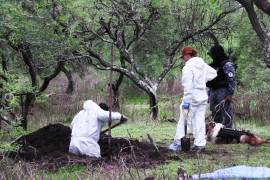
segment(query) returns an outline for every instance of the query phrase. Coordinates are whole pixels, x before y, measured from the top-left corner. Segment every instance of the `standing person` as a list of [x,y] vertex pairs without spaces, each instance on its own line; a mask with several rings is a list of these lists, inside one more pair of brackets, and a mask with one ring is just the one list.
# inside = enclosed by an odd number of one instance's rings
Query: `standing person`
[[[69,148],[69,152],[79,155],[86,155],[91,157],[95,157],[100,158],[100,147],[98,143],[100,136],[101,130],[103,125],[108,122],[109,118],[109,113],[107,104],[101,103],[100,106],[91,100],[86,100],[83,105],[83,108],[74,118],[70,126],[72,130],[71,136],[71,140]],[[128,121],[126,117],[117,112],[111,112],[111,116],[112,120],[118,120],[124,122]]]
[[203,150],[206,144],[205,119],[205,113],[207,105],[208,96],[207,93],[206,82],[215,78],[217,74],[215,70],[205,63],[203,59],[197,56],[197,52],[192,46],[187,46],[182,49],[182,55],[181,57],[185,64],[185,65],[182,71],[182,84],[184,91],[184,93],[180,107],[180,116],[175,135],[174,142],[168,148],[174,151],[181,150],[181,139],[185,136],[184,123],[185,114],[188,114],[187,125],[188,125],[188,129],[192,131],[195,139],[194,145],[191,150]]
[[232,128],[232,126],[234,111],[232,103],[232,97],[234,93],[236,85],[235,74],[235,67],[233,63],[225,53],[223,47],[218,44],[212,46],[208,53],[214,61],[209,65],[217,70],[217,77],[211,81],[206,84],[209,89],[209,97],[210,109],[215,122],[223,124],[226,128]]

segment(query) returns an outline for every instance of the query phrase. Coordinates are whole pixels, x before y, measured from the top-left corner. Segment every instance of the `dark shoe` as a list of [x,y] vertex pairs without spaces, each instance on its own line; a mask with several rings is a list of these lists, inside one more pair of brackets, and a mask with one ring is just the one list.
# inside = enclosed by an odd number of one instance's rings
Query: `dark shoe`
[[193,146],[191,149],[191,151],[197,152],[201,152],[205,150],[205,146]]

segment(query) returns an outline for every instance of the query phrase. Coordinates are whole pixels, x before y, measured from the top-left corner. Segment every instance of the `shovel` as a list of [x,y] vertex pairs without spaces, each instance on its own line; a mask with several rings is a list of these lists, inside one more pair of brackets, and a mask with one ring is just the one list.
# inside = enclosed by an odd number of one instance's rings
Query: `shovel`
[[191,146],[190,140],[191,139],[187,137],[187,125],[188,113],[183,112],[184,118],[184,125],[185,135],[181,140],[181,146],[183,151],[189,151]]
[[[112,129],[124,123],[120,121],[120,122],[117,123],[112,126],[111,125],[111,129]],[[108,130],[109,132],[109,128],[104,130],[101,132],[101,135],[105,134]]]

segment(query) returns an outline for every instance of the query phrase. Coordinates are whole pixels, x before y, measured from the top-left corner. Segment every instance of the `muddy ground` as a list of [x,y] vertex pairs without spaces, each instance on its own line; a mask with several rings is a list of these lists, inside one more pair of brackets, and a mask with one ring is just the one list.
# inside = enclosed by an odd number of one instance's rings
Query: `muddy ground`
[[22,160],[29,161],[39,169],[50,170],[56,170],[61,167],[67,165],[81,164],[86,165],[95,165],[115,167],[119,167],[119,165],[127,167],[133,167],[144,168],[151,167],[163,164],[170,160],[181,160],[178,156],[171,154],[167,148],[161,147],[149,142],[141,142],[135,139],[115,138],[111,138],[111,148],[109,148],[108,140],[109,136],[102,136],[99,142],[102,158],[99,159],[91,158],[84,156],[79,156],[68,153],[69,144],[71,135],[71,129],[68,127],[61,124],[51,124],[32,133],[17,139],[14,143],[19,144],[21,148],[16,152],[11,152],[6,155],[16,160]]

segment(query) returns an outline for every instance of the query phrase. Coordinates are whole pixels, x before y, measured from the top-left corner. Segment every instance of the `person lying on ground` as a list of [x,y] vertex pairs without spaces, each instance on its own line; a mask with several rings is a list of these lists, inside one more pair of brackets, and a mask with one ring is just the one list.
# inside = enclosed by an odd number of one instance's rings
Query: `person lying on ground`
[[253,146],[257,146],[265,144],[270,144],[270,139],[263,139],[258,136],[254,134],[249,131],[234,129],[230,128],[226,128],[226,126],[220,123],[216,123],[212,121],[206,125],[207,136],[207,140],[211,142],[216,144],[225,143],[231,143],[234,141],[236,141],[238,143],[245,143],[249,144]]
[[[83,105],[83,110],[76,114],[70,126],[72,130],[70,143],[69,148],[69,152],[74,154],[81,155],[86,155],[90,157],[94,157],[98,158],[101,157],[100,152],[100,147],[98,144],[102,127],[109,121],[109,113],[108,108],[105,107],[103,102],[100,106],[91,100],[86,100]],[[111,112],[111,120],[119,120],[124,123],[129,119],[127,117],[117,112]]]

